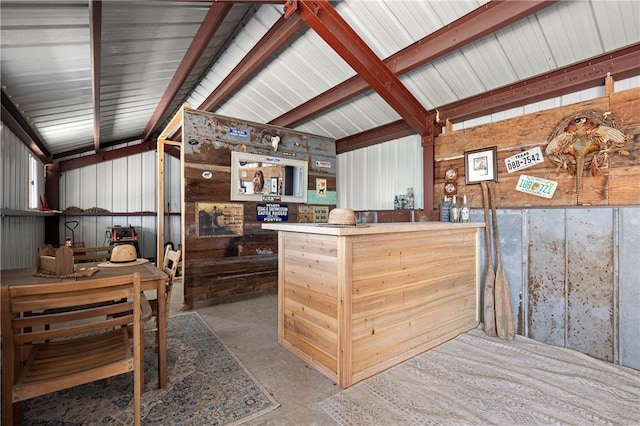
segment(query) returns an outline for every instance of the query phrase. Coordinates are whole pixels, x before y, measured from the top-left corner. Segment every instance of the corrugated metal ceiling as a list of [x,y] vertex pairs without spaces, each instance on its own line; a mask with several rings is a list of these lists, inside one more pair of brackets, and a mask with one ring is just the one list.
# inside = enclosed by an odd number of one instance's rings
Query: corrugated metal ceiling
[[[219,87],[264,35],[283,18],[283,4],[226,3],[149,1],[95,2],[79,1],[38,2],[24,1],[2,1],[0,25],[3,102],[3,121],[12,104],[32,130],[31,139],[39,139],[50,158],[95,151],[94,137],[99,137],[100,149],[119,143],[153,138],[184,101],[197,108]],[[540,11],[444,54],[398,77],[425,109],[432,110],[631,45],[637,52],[640,39],[640,1],[548,1]],[[280,123],[285,115],[355,75],[354,70],[313,30],[303,25],[255,69],[214,108],[214,112],[253,121]],[[385,59],[418,41],[455,45],[457,32],[447,33],[448,40],[431,41],[436,32],[451,28],[456,20],[501,2],[468,1],[430,2],[400,1],[344,1],[333,3],[339,15],[350,25],[379,58]],[[371,89],[293,125],[298,130],[341,139],[399,120],[401,116]],[[201,38],[214,7],[225,17],[209,41],[203,44]],[[93,77],[100,81],[99,132],[94,132]],[[92,69],[92,33],[99,43],[93,46],[100,69]],[[184,62],[196,51],[198,55],[188,67]]]

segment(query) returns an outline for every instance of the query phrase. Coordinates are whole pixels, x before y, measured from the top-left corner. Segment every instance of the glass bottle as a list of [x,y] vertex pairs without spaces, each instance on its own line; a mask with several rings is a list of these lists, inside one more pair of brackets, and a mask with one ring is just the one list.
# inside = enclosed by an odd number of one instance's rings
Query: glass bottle
[[451,202],[447,196],[444,196],[444,198],[440,205],[440,220],[443,222],[450,222],[450,218]]
[[463,194],[463,202],[462,206],[460,210],[460,221],[463,222],[469,222],[470,216],[470,211],[469,207],[467,203],[467,196]]
[[457,198],[456,195],[453,195],[452,205],[451,206],[450,221],[454,223],[458,223],[460,220],[460,207],[457,202]]

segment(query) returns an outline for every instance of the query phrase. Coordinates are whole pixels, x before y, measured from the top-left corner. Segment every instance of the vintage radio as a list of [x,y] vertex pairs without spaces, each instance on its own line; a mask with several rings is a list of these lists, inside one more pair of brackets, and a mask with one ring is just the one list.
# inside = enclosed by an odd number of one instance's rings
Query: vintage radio
[[137,235],[134,227],[131,226],[127,227],[117,226],[111,227],[111,242],[137,241]]

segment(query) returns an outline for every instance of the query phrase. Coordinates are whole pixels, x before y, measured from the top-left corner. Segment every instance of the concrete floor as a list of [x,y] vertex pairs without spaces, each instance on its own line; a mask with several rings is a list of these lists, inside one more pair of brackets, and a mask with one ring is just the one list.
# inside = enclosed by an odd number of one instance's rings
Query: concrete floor
[[[338,385],[278,344],[277,339],[277,297],[275,293],[244,301],[202,308],[197,310],[202,317],[222,341],[275,399],[281,406],[272,411],[244,424],[254,426],[260,425],[333,426],[338,424],[316,404],[341,390]],[[183,292],[181,280],[176,280],[172,294],[171,315],[181,311],[182,297]]]

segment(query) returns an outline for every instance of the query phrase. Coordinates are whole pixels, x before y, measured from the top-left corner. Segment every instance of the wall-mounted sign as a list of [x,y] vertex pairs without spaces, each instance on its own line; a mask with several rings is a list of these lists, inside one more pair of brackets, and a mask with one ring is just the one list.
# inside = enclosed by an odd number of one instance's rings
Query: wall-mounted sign
[[205,179],[211,179],[213,175],[211,171],[205,171],[203,172],[202,173],[202,177]]
[[232,136],[242,137],[244,138],[248,137],[248,132],[247,130],[229,129],[229,134]]
[[244,223],[243,204],[239,203],[227,204],[203,202],[198,202],[196,205],[196,229],[198,237],[205,237],[242,236]]
[[298,223],[328,223],[329,206],[324,206],[300,205],[298,208]]
[[332,163],[329,161],[315,161],[315,166],[319,168],[330,168],[332,167]]
[[326,198],[327,192],[327,180],[323,178],[316,178],[316,196],[319,198]]
[[524,169],[540,163],[544,162],[543,154],[540,147],[536,147],[531,149],[517,154],[513,156],[509,157],[504,160],[505,162],[507,172],[510,173]]
[[546,198],[552,198],[557,186],[557,182],[540,178],[525,175],[521,175],[516,186],[516,190],[522,192]]
[[288,222],[288,205],[284,204],[272,203],[267,204],[257,204],[257,222]]
[[291,157],[295,157],[298,155],[294,152],[283,151],[282,154],[284,156]]

